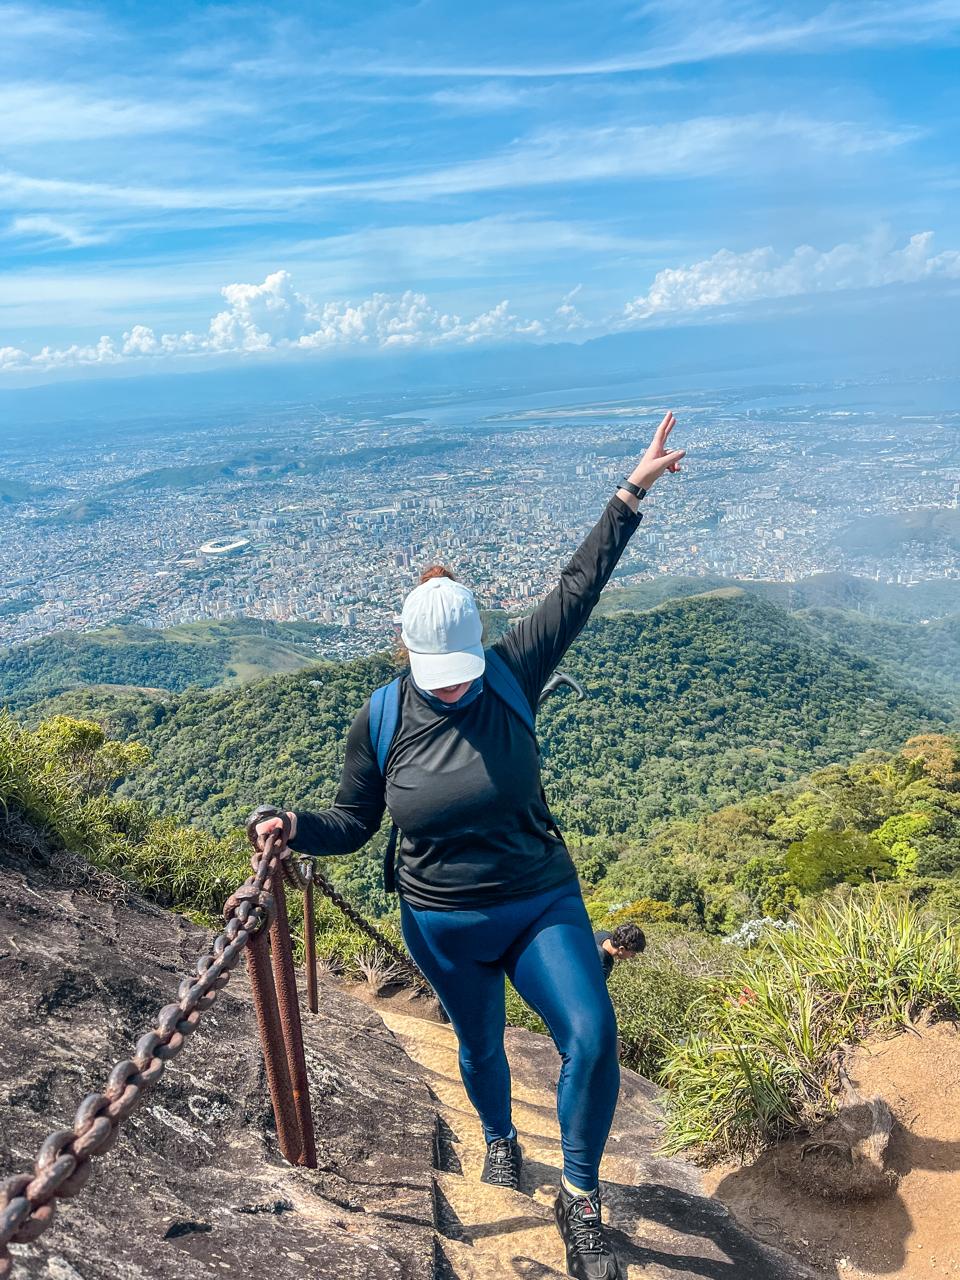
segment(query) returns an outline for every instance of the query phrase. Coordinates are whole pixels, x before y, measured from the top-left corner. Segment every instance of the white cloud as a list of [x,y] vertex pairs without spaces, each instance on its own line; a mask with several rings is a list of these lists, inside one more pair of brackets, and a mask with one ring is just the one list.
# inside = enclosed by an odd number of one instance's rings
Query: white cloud
[[97,343],[58,349],[47,346],[33,355],[12,347],[0,348],[0,370],[49,369],[176,356],[240,354],[289,351],[472,345],[480,342],[543,337],[547,330],[540,321],[525,319],[514,314],[505,300],[488,310],[469,317],[436,308],[423,293],[408,291],[400,295],[377,293],[359,302],[339,301],[318,302],[296,290],[290,273],[281,270],[268,275],[262,284],[234,283],[220,290],[228,305],[211,319],[205,332],[159,334],[144,324],[133,325],[118,342],[105,334]]
[[590,327],[591,323],[580,313],[574,301],[582,291],[583,285],[579,284],[564,296],[554,313],[555,323],[558,328],[570,332]]
[[914,283],[935,277],[960,278],[960,250],[933,251],[933,233],[928,231],[913,235],[904,247],[898,249],[888,233],[880,233],[859,243],[840,244],[824,252],[804,244],[784,258],[768,246],[738,253],[723,249],[710,258],[687,266],[658,271],[648,291],[627,304],[623,312],[627,322],[643,321],[661,315],[817,293]]
[[105,242],[107,237],[61,219],[43,215],[25,215],[13,219],[8,230],[8,234],[48,242],[60,242],[72,247],[82,247]]
[[612,179],[681,178],[763,167],[769,172],[792,162],[798,153],[821,153],[834,158],[894,149],[917,136],[914,130],[867,129],[851,122],[822,120],[788,113],[758,113],[745,116],[705,116],[661,124],[622,124],[588,128],[557,128],[528,135],[512,146],[490,156],[427,172],[332,186],[329,191],[364,193],[375,199],[426,199],[438,196]]
[[450,343],[470,344],[478,341],[543,333],[540,323],[521,320],[510,312],[507,301],[470,319],[435,308],[423,293],[408,291],[399,296],[377,293],[359,303],[329,302],[320,305],[295,290],[290,274],[280,270],[268,276],[262,285],[230,285],[222,291],[230,306],[211,320],[209,339],[210,349],[257,351],[285,345],[317,350],[353,346],[395,347],[400,346],[426,346]]
[[677,250],[678,240],[648,238],[611,231],[606,226],[525,215],[496,215],[459,222],[429,222],[367,227],[352,232],[277,246],[277,253],[287,260],[303,258],[313,267],[323,264],[324,274],[339,273],[348,265],[354,278],[381,282],[386,265],[394,276],[407,279],[442,274],[460,277],[474,273],[487,276],[491,266],[515,257],[527,262],[560,253],[590,255],[626,254],[643,255]]
[[152,98],[141,100],[95,95],[80,89],[44,82],[12,83],[0,84],[0,141],[7,147],[28,147],[47,142],[64,143],[130,136],[154,135],[192,128],[212,112],[211,104],[194,100]]
[[574,333],[603,333],[651,322],[678,322],[691,313],[811,294],[912,284],[934,279],[960,279],[960,250],[933,251],[933,232],[921,232],[898,248],[888,233],[823,251],[805,245],[784,256],[767,247],[739,253],[723,250],[693,265],[659,270],[647,292],[626,303],[621,311],[599,322],[584,315],[577,305],[583,287],[577,284],[544,319],[519,316],[506,300],[476,314],[465,315],[438,307],[425,293],[409,290],[399,294],[377,292],[358,301],[318,300],[296,289],[291,274],[283,269],[268,274],[262,283],[232,283],[220,289],[225,304],[202,330],[160,333],[150,326],[135,323],[117,339],[105,334],[96,342],[57,348],[48,345],[32,354],[14,346],[0,347],[0,371],[42,370],[171,358],[318,351],[391,350],[558,338]]
[[51,8],[32,3],[28,5],[20,4],[0,4],[0,24],[6,44],[18,43],[33,46],[38,42],[52,42],[69,44],[93,38],[94,34],[100,34],[99,22],[91,12],[83,13],[76,9],[68,10]]
[[483,114],[504,110],[514,110],[526,102],[535,90],[527,90],[508,84],[502,84],[492,81],[463,88],[457,87],[439,90],[430,95],[430,101],[439,106],[451,109],[458,112]]
[[0,350],[0,371],[23,368],[29,366],[30,358],[24,350],[10,346],[2,346]]

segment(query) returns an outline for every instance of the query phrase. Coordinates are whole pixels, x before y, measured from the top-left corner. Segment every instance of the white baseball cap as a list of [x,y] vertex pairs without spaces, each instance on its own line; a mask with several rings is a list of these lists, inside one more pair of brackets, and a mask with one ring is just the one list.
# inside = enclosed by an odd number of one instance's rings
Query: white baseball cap
[[426,690],[439,689],[477,679],[486,668],[482,640],[482,621],[473,593],[466,587],[445,577],[436,577],[423,583],[410,592],[404,603],[401,618],[401,639],[408,652],[413,679],[420,688]]

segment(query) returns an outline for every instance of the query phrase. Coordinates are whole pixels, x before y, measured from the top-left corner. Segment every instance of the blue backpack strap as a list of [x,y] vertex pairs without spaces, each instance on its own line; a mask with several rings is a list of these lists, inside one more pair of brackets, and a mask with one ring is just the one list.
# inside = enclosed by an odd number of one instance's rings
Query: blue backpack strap
[[491,648],[485,651],[486,665],[484,674],[485,680],[491,689],[522,721],[536,738],[535,716],[518,680],[509,666],[496,650]]
[[[385,771],[387,756],[398,726],[400,703],[400,691],[401,677],[397,677],[387,685],[378,688],[371,694],[369,713],[369,732],[370,740],[381,774],[385,776]],[[385,892],[390,893],[396,892],[396,854],[399,832],[395,823],[391,823],[391,829],[384,854],[383,871],[383,881]]]
[[385,774],[386,758],[397,729],[400,705],[400,685],[401,677],[397,677],[390,683],[375,690],[370,699],[369,720],[369,733],[371,745],[377,760],[381,774]]

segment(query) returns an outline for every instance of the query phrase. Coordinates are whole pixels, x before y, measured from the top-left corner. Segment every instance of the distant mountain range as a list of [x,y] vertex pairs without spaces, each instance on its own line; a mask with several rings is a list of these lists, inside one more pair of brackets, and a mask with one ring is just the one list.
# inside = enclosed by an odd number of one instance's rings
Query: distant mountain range
[[960,325],[960,300],[941,295],[936,309],[927,305],[922,287],[898,295],[897,306],[877,308],[877,290],[821,298],[816,313],[801,307],[771,323],[761,307],[733,322],[706,324],[698,322],[612,334],[583,342],[526,343],[454,350],[380,351],[365,355],[254,355],[193,371],[195,364],[161,372],[147,362],[130,375],[126,366],[96,370],[83,379],[0,391],[0,436],[10,441],[39,423],[66,424],[72,437],[106,428],[123,433],[170,415],[204,416],[229,423],[241,412],[305,402],[316,406],[349,396],[355,405],[374,405],[385,397],[382,412],[399,412],[410,402],[421,403],[426,392],[448,391],[457,401],[497,392],[600,388],[628,380],[647,380],[652,395],[684,389],[779,382],[806,383],[865,377],[886,379],[958,372],[954,334]]
[[758,595],[789,610],[820,608],[840,609],[869,617],[907,622],[934,619],[960,612],[960,579],[931,579],[911,585],[885,583],[841,573],[821,573],[793,582],[729,579],[713,577],[684,577],[664,576],[634,585],[609,589],[600,600],[599,611],[605,614],[648,608],[665,600],[716,591],[736,590]]

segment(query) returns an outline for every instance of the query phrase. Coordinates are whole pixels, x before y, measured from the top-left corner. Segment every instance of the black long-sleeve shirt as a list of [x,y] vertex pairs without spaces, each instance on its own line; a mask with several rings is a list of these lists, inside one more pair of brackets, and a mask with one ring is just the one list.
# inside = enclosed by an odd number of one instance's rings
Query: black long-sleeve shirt
[[[381,775],[369,735],[369,700],[349,729],[343,771],[334,806],[320,813],[298,812],[294,850],[315,855],[340,855],[358,850],[378,830],[386,808],[400,830],[397,883],[400,894],[411,906],[434,909],[470,909],[546,891],[576,877],[573,861],[553,825],[542,793],[538,750],[528,730],[498,696],[486,690],[463,708],[438,710],[425,699],[408,676],[401,681],[399,723]],[[556,589],[493,646],[513,671],[534,711],[546,682],[586,622],[641,517],[615,496],[564,570]]]

